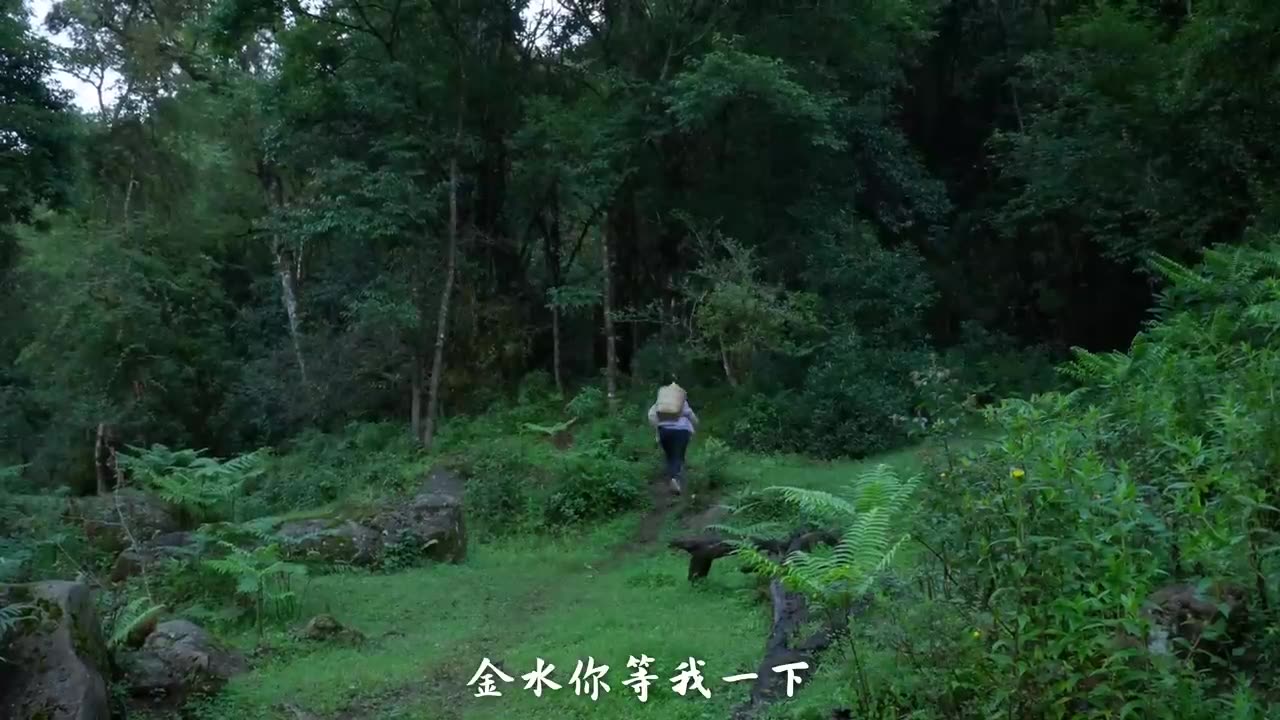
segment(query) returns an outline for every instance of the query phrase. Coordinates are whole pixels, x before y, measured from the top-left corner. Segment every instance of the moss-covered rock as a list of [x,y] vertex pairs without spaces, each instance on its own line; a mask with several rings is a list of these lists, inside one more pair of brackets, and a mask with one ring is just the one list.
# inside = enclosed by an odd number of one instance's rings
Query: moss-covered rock
[[177,531],[180,525],[177,512],[173,507],[153,495],[135,489],[124,489],[113,493],[76,499],[70,502],[68,519],[80,525],[91,544],[99,549],[111,552],[118,552],[130,546],[130,534],[139,543],[143,543],[160,534]]
[[313,519],[289,521],[280,525],[276,530],[286,556],[293,559],[315,561],[332,564],[372,565],[381,555],[381,539],[376,531],[351,520],[336,518],[313,518]]
[[441,562],[460,563],[466,559],[467,541],[463,503],[464,483],[455,473],[442,469],[434,469],[423,481],[416,493],[406,501],[387,503],[363,522],[377,531],[385,543],[409,544],[420,548],[423,555]]
[[248,670],[248,665],[243,656],[219,643],[208,632],[187,620],[170,620],[158,624],[145,640],[140,650],[121,654],[119,661],[127,691],[133,696],[178,703],[193,693],[209,693],[218,690],[229,679]]
[[0,585],[0,604],[29,604],[35,607],[33,620],[21,624],[12,636],[6,653],[9,663],[0,665],[0,718],[40,718],[44,720],[110,720],[104,672],[110,666],[106,646],[89,587],[75,582],[44,582],[25,585]]

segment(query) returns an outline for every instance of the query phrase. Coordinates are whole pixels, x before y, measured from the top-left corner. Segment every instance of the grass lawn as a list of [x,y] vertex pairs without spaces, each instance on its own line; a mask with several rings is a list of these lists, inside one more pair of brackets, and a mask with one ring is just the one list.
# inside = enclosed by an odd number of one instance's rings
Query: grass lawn
[[[753,671],[762,653],[771,615],[755,580],[723,562],[699,587],[685,581],[687,555],[666,549],[664,542],[630,545],[640,516],[630,514],[578,537],[513,539],[472,546],[466,563],[455,566],[432,566],[388,575],[340,574],[313,578],[304,598],[304,616],[326,611],[369,638],[364,647],[312,644],[271,636],[253,672],[234,681],[199,713],[207,718],[420,718],[426,720],[522,718],[723,718],[749,694],[750,682],[724,683],[723,676]],[[750,470],[750,485],[784,484],[836,490],[872,464],[886,462],[909,474],[921,468],[916,450],[906,450],[856,463],[821,463],[798,459],[739,458],[733,462],[733,472]],[[603,681],[610,687],[596,699],[576,694],[570,681],[579,660],[609,666]],[[690,656],[701,661],[710,700],[692,692],[683,697],[672,691],[671,679]],[[502,697],[475,697],[478,687],[466,685],[487,657],[515,681],[497,683]],[[656,676],[645,704],[623,682],[632,674],[627,658],[643,654],[655,659],[648,672]],[[536,668],[538,658],[556,666],[549,678],[562,686],[537,698],[520,677]],[[258,639],[246,635],[241,642],[251,648]],[[668,518],[666,534],[676,531],[674,518]]]

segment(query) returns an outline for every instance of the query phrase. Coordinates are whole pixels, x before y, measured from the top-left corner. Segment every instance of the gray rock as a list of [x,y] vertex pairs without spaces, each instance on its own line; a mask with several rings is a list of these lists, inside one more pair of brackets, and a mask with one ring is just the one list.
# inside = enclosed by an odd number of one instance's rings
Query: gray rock
[[120,582],[130,577],[141,574],[150,568],[162,565],[169,560],[194,557],[196,553],[196,540],[194,534],[189,532],[173,532],[159,535],[148,542],[125,550],[117,556],[110,578],[111,582]]
[[43,582],[24,585],[0,585],[0,604],[32,604],[36,609],[35,620],[21,624],[13,633],[3,653],[9,662],[0,664],[0,718],[38,718],[42,720],[109,720],[110,714],[103,672],[109,667],[107,650],[89,586],[71,582]]
[[424,556],[443,562],[460,563],[466,559],[467,543],[463,504],[464,483],[458,476],[446,470],[437,469],[430,472],[410,501],[386,506],[370,518],[366,523],[381,534],[385,542],[408,543],[421,547]]
[[381,538],[377,532],[354,521],[331,518],[318,518],[309,520],[287,521],[277,528],[276,533],[281,539],[286,556],[300,560],[314,559],[329,563],[344,563],[356,565],[370,565],[377,561],[381,551]]
[[288,521],[276,528],[276,535],[281,539],[286,556],[296,560],[314,560],[363,566],[377,565],[385,556],[390,545],[407,546],[408,553],[444,562],[458,563],[465,560],[467,543],[463,509],[463,481],[444,469],[431,472],[411,497],[381,504],[351,518],[322,518]]
[[[88,540],[99,549],[110,551],[122,551],[130,546],[129,532],[138,543],[144,543],[161,534],[174,532],[179,529],[178,515],[171,506],[158,498],[138,490],[127,488],[111,493],[72,500],[70,508],[71,519],[80,523]],[[121,521],[121,513],[128,524],[128,533]]]
[[[1221,658],[1230,659],[1237,648],[1247,645],[1248,626],[1248,596],[1243,587],[1230,583],[1210,583],[1203,587],[1191,584],[1176,584],[1163,587],[1152,593],[1144,603],[1141,612],[1152,625],[1150,636],[1146,640],[1147,650],[1156,655],[1178,654],[1184,656],[1186,647],[1194,647]],[[1208,631],[1220,622],[1223,631],[1220,635]]]
[[312,618],[299,633],[300,637],[307,640],[322,642],[336,642],[355,645],[363,643],[365,639],[362,633],[344,626],[331,615],[321,614]]
[[182,698],[193,692],[214,692],[231,678],[248,670],[248,664],[242,655],[221,645],[205,630],[187,620],[171,620],[157,625],[144,642],[140,650],[122,654],[119,660],[129,694],[136,696]]

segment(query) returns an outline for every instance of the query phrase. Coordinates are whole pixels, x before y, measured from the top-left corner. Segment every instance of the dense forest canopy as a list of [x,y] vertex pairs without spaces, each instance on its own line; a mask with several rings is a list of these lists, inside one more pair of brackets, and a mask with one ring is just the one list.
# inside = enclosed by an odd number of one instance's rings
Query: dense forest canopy
[[[1211,243],[1243,243],[1275,229],[1276,78],[1272,42],[1280,7],[1263,0],[848,0],[800,2],[697,0],[562,0],[539,7],[489,0],[63,0],[38,19],[18,0],[5,0],[0,29],[0,266],[0,464],[21,464],[35,482],[92,485],[94,435],[230,453],[356,419],[397,419],[429,445],[440,419],[483,409],[535,370],[562,386],[604,377],[611,392],[628,378],[650,382],[675,374],[733,387],[744,403],[734,436],[759,449],[858,455],[895,444],[890,418],[916,410],[909,372],[926,367],[929,351],[951,350],[974,379],[1011,391],[1024,379],[993,371],[992,355],[1059,358],[1073,345],[1101,351],[1127,347],[1152,305],[1151,253],[1189,261]],[[60,68],[98,87],[100,106],[78,112],[49,79]],[[49,44],[41,26],[70,38],[66,47]]]

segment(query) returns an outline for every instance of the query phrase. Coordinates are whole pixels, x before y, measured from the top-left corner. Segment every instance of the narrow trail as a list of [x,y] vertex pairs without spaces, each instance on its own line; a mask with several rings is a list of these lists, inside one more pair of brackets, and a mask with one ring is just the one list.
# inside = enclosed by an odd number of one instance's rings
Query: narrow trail
[[651,553],[659,549],[665,530],[676,522],[682,531],[698,530],[722,517],[723,511],[713,499],[710,506],[695,512],[689,507],[690,497],[673,495],[663,473],[656,471],[647,485],[650,505],[627,536],[610,547],[601,547],[601,554],[572,575],[575,580],[566,583],[564,577],[552,584],[531,587],[513,604],[522,611],[507,618],[501,627],[478,628],[475,633],[458,644],[447,658],[431,662],[422,667],[420,681],[353,699],[336,713],[325,716],[311,714],[300,699],[276,705],[282,716],[294,720],[370,720],[386,716],[397,708],[431,705],[436,720],[458,720],[464,716],[468,691],[465,685],[473,669],[475,657],[488,654],[496,665],[503,667],[503,652],[536,626],[545,614],[569,601],[574,595],[576,579],[587,581],[592,577],[617,569],[639,555]]

